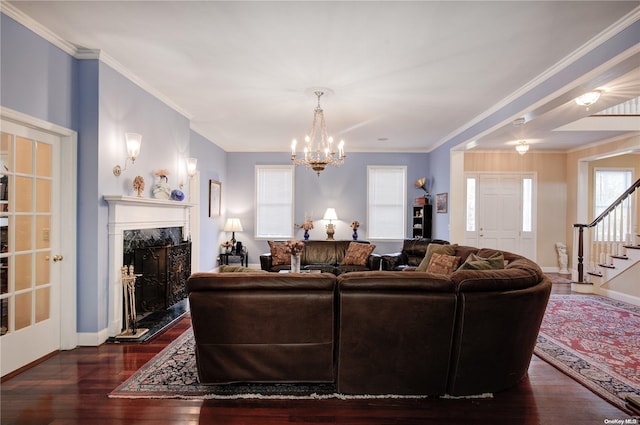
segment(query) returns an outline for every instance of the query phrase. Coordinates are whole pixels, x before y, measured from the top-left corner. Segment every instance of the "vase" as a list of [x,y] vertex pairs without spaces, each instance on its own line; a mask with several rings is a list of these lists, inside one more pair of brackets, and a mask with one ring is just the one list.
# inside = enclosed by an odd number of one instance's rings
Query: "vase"
[[153,194],[155,198],[160,199],[169,199],[171,195],[171,189],[169,185],[167,176],[160,176],[159,181],[154,185],[153,190]]
[[358,236],[357,229],[354,229],[354,231],[352,235],[353,240],[357,240],[358,238]]
[[309,238],[309,234],[307,229],[305,229],[304,232],[304,240],[308,240]]
[[300,264],[301,258],[300,254],[292,254],[291,257],[291,272],[294,273],[299,273],[300,271]]
[[184,199],[184,193],[180,190],[176,189],[171,192],[171,199],[178,201],[183,201]]

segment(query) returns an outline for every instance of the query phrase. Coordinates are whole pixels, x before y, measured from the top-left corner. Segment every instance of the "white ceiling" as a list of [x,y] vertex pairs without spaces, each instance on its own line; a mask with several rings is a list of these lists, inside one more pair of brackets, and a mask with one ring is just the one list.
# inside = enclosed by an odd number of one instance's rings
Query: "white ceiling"
[[[584,69],[590,78],[575,77],[576,84],[543,99],[534,99],[489,129],[461,133],[492,111],[523,95],[523,87],[537,87],[583,50],[598,47],[592,40],[628,14],[639,20],[639,1],[531,1],[466,2],[444,1],[311,2],[307,1],[259,2],[187,1],[13,1],[9,3],[63,39],[80,48],[99,49],[188,115],[192,128],[227,151],[287,151],[292,137],[300,140],[309,129],[315,103],[314,87],[327,87],[333,92],[321,100],[330,134],[345,139],[347,151],[390,151],[427,152],[450,140],[475,140],[482,149],[511,149],[516,138],[527,138],[540,150],[563,150],[619,135],[622,131],[550,131],[618,102],[640,95],[640,52],[624,64],[616,62],[596,71]],[[571,101],[579,89],[605,87],[608,91],[589,113]],[[509,123],[518,116],[526,116],[528,123],[515,129]]]

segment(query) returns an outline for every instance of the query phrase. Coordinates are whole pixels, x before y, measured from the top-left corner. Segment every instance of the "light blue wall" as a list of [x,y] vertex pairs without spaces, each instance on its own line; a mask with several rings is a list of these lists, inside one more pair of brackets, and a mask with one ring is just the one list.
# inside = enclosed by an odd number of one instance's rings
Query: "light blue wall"
[[[315,227],[310,232],[310,240],[325,240],[326,234],[322,217],[327,207],[335,207],[338,217],[335,239],[351,239],[352,232],[348,225],[354,220],[362,222],[359,231],[360,239],[367,239],[366,205],[367,193],[367,165],[407,165],[407,204],[411,207],[416,197],[422,196],[422,190],[414,188],[413,184],[418,178],[425,177],[432,178],[432,173],[428,166],[429,153],[348,153],[345,163],[342,167],[330,167],[317,176],[315,172],[298,166],[295,171],[294,218],[296,224],[301,224],[304,220],[305,212],[313,215]],[[254,204],[255,206],[254,173],[255,165],[290,165],[289,153],[228,153],[228,163],[227,182],[223,186],[223,196],[225,200],[227,216],[241,218],[244,231],[236,234],[236,238],[248,246],[251,263],[258,263],[258,254],[270,251],[266,240],[254,240],[255,228]],[[402,246],[400,242],[375,242],[377,253],[395,252]],[[411,234],[410,209],[407,210],[407,235]],[[302,240],[303,231],[298,229],[294,236]],[[222,234],[222,240],[230,238],[230,235]]]
[[[198,171],[200,175],[200,189],[199,193],[200,205],[200,271],[208,271],[213,269],[217,266],[216,257],[219,251],[219,235],[224,225],[224,215],[220,217],[209,217],[208,199],[209,195],[209,180],[223,182],[223,193],[227,193],[226,183],[227,179],[227,153],[196,132],[191,131],[191,155],[198,159]],[[223,196],[223,203],[227,198]]]
[[76,88],[76,60],[58,48],[52,45],[4,14],[0,14],[0,46],[1,50],[0,73],[0,105],[70,129],[77,130],[77,117],[75,104]]
[[[448,193],[451,191],[450,186],[450,173],[451,165],[449,149],[437,149],[430,153],[429,160],[429,168],[432,173],[433,178],[431,190],[433,195],[431,203],[435,204],[435,195],[439,193]],[[450,205],[446,213],[435,213],[435,206],[434,209],[432,231],[433,231],[432,238],[439,239],[450,240],[450,231],[449,227],[450,215],[451,210]]]
[[[99,329],[99,323],[104,322],[98,318],[103,316],[107,306],[99,305],[98,288],[103,286],[98,284],[106,272],[99,269],[101,261],[100,255],[104,255],[100,246],[101,234],[105,231],[100,222],[99,173],[100,160],[99,153],[99,62],[95,60],[78,61],[78,100],[79,110],[77,188],[78,192],[77,231],[77,309],[78,313],[77,322],[78,332],[94,332]],[[99,255],[87,255],[90,253],[102,253]]]

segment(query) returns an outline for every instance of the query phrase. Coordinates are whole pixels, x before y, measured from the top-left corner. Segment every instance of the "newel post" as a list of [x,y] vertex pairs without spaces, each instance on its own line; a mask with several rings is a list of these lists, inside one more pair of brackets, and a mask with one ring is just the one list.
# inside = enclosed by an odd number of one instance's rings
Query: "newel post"
[[577,269],[578,271],[578,283],[583,283],[584,281],[583,261],[584,243],[584,225],[575,224],[574,227],[578,227],[578,255],[577,253],[578,259]]

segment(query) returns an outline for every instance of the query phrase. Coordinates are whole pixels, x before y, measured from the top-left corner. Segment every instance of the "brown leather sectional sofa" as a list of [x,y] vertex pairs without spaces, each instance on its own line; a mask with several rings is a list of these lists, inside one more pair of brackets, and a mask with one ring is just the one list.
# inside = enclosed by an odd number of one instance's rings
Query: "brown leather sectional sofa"
[[[448,276],[421,272],[391,271],[353,272],[335,276],[329,273],[315,274],[235,273],[200,273],[192,275],[187,283],[194,334],[199,378],[204,383],[255,382],[333,382],[338,392],[346,394],[375,394],[468,395],[500,391],[515,385],[526,375],[552,285],[536,264],[525,258],[505,252],[504,257],[508,263],[503,270],[458,270]],[[460,246],[455,255],[465,256],[472,252],[487,255],[493,251]]]
[[[301,268],[308,270],[319,270],[323,272],[328,272],[337,275],[346,272],[376,270],[380,269],[381,256],[377,254],[370,254],[365,264],[360,265],[346,264],[342,264],[349,246],[352,241],[346,240],[333,240],[331,241],[304,241],[305,247],[301,255]],[[261,269],[266,271],[277,272],[290,269],[290,264],[274,265],[273,263],[271,253],[265,253],[260,255]],[[354,241],[354,243],[360,243],[369,244],[369,241]]]

